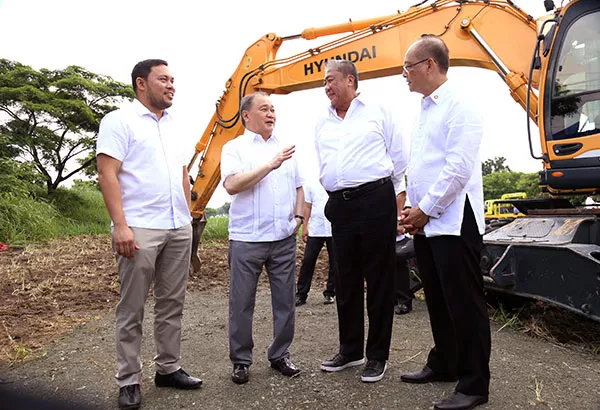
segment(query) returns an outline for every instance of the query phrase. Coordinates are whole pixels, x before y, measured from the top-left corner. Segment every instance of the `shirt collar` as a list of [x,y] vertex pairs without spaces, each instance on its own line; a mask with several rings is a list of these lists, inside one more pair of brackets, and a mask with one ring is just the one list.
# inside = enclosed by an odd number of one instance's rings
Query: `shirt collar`
[[268,141],[278,142],[278,139],[274,134],[270,136],[268,140],[266,141],[265,141],[261,135],[247,129],[245,129],[243,134],[246,139],[250,142],[263,141],[261,142],[270,142]]
[[[149,115],[155,117],[155,114],[152,112],[145,106],[136,98],[135,98],[132,103],[132,107],[134,111],[135,112],[140,116]],[[164,110],[163,111],[163,117],[170,117],[170,112],[166,109]]]
[[426,102],[433,103],[438,105],[443,102],[450,92],[449,80],[447,80],[443,83],[435,90],[428,96],[423,98],[423,102],[428,101]]
[[[363,105],[367,105],[365,97],[359,92],[357,96],[352,100],[347,112],[351,112],[353,106],[355,106],[359,104]],[[328,107],[328,112],[329,110],[330,115],[338,116],[337,113],[336,109],[330,104]]]

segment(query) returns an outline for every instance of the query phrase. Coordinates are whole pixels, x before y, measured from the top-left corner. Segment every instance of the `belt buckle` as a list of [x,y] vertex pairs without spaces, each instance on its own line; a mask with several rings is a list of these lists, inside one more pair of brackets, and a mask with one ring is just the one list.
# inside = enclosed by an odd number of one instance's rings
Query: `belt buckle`
[[351,199],[350,197],[347,197],[347,194],[351,194],[351,192],[349,191],[342,191],[342,195],[343,199],[347,201]]

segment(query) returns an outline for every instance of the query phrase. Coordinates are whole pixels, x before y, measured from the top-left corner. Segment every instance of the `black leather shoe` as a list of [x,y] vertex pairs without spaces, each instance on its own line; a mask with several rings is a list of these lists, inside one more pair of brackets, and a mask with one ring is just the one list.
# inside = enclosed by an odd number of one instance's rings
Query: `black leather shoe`
[[329,295],[325,295],[324,298],[324,304],[329,305],[329,304],[333,304],[335,302],[334,297],[334,296]]
[[134,384],[121,387],[119,393],[118,404],[120,409],[128,410],[133,409],[138,409],[141,404],[140,384]]
[[231,378],[234,383],[239,384],[243,384],[248,382],[249,378],[249,373],[248,366],[243,364],[234,364],[234,366]]
[[442,399],[435,403],[434,408],[436,410],[468,410],[473,409],[481,404],[488,403],[488,395],[466,395],[459,392],[455,392],[447,398]]
[[277,370],[286,376],[293,376],[301,372],[291,361],[287,356],[278,360],[271,362],[271,367]]
[[188,374],[181,368],[175,372],[166,375],[162,375],[158,373],[155,374],[155,385],[158,387],[172,387],[178,389],[187,390],[200,388],[202,384],[202,380],[198,378],[193,377]]
[[342,355],[338,353],[332,359],[324,361],[321,365],[321,370],[328,372],[337,372],[345,369],[349,367],[353,367],[361,365],[365,362],[364,358],[354,360],[351,358]]
[[422,370],[418,372],[414,372],[401,375],[401,379],[403,382],[420,384],[434,382],[453,382],[457,380],[456,377],[438,374],[433,371],[429,367],[425,366]]
[[397,315],[402,315],[410,313],[412,310],[412,306],[407,304],[406,304],[399,303],[394,306],[394,313]]
[[295,306],[300,306],[306,304],[306,298],[299,295],[296,295],[295,302]]

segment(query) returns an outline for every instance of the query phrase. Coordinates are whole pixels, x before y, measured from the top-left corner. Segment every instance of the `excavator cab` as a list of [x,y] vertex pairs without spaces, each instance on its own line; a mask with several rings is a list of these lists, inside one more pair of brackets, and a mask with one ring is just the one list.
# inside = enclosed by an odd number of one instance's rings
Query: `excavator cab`
[[568,4],[560,15],[556,17],[552,23],[555,27],[549,31],[544,40],[543,53],[547,59],[542,81],[541,94],[542,100],[539,125],[542,138],[545,142],[543,158],[545,169],[540,172],[540,181],[545,190],[554,194],[561,194],[579,192],[600,192],[600,2],[593,0],[581,0]]

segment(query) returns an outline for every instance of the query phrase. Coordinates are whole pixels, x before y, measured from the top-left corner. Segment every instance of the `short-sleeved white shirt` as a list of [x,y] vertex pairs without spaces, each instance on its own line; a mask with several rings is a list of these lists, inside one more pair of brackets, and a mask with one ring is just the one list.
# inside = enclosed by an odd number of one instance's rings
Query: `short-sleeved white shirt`
[[[296,189],[303,185],[303,181],[298,171],[297,160],[293,157],[285,162],[277,169],[272,171],[251,188],[231,196],[231,204],[229,212],[229,239],[247,242],[264,242],[284,239],[292,235],[296,225],[295,216]],[[223,181],[229,176],[237,173],[250,171],[263,165],[272,159],[284,146],[276,136],[271,136],[266,142],[261,136],[250,131],[246,130],[244,134],[226,143],[222,149],[221,162],[221,176]]]
[[190,223],[191,217],[183,189],[183,166],[185,166],[185,157],[178,140],[179,136],[176,131],[172,117],[166,110],[160,120],[136,99],[131,104],[107,114],[101,121],[97,140],[96,155],[105,154],[122,162],[117,175],[121,190],[122,206],[128,226],[152,229],[175,229]]
[[309,236],[314,237],[332,237],[332,232],[331,224],[324,214],[324,210],[328,197],[327,193],[320,183],[311,183],[304,186],[305,202],[311,204],[311,209],[310,218],[308,222],[308,228]]

